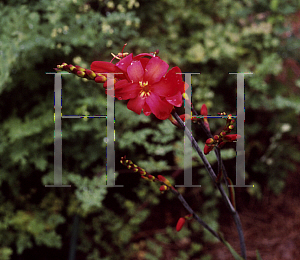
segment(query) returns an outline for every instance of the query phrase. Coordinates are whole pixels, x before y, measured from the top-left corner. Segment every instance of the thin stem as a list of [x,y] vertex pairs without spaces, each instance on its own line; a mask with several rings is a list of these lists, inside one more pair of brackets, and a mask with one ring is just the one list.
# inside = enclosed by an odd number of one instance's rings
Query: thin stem
[[[228,185],[227,176],[228,178],[227,172],[224,166],[222,159],[220,155],[220,151],[217,147],[214,151],[218,160],[218,167],[222,166],[224,179],[227,188],[229,184]],[[206,134],[207,138],[213,138],[213,136],[209,130],[207,129],[202,120],[199,120],[198,123],[204,132]],[[192,111],[194,115],[198,116],[199,115],[196,110],[195,110],[193,105],[191,104]],[[220,168],[219,167],[218,172],[220,172]]]
[[[204,221],[200,218],[188,204],[181,194],[176,190],[170,189],[171,192],[176,195],[183,205],[187,210],[189,213],[193,215],[193,219],[194,218],[206,229],[221,242],[223,242],[219,235]],[[164,185],[166,185],[165,183]]]
[[234,208],[223,188],[220,183],[216,183],[216,175],[211,166],[202,152],[196,141],[192,135],[188,128],[186,128],[184,123],[176,112],[177,111],[173,110],[172,114],[179,124],[181,128],[182,128],[189,139],[191,141],[192,145],[196,151],[203,162],[205,167],[209,174],[212,179],[219,190],[225,203],[225,204],[231,213],[234,219],[235,223],[237,227],[239,237],[242,256],[245,260],[246,258],[246,250],[243,232],[239,216],[237,212]]

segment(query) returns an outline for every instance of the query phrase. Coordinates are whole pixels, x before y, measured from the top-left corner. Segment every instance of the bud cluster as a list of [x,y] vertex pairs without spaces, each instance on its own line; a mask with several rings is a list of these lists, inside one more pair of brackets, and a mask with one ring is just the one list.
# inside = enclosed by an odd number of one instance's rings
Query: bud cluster
[[[233,119],[231,114],[229,114],[226,119],[226,124],[224,128],[219,135],[216,135],[212,138],[208,138],[206,141],[204,149],[204,154],[207,154],[215,148],[216,146],[220,148],[223,147],[226,142],[233,142],[240,138],[241,138],[241,136],[236,134],[229,134],[234,127],[233,123],[234,125],[235,120]],[[217,113],[222,116],[226,116],[226,113],[224,112],[222,113]]]
[[164,176],[160,175],[157,176],[157,179],[155,176],[151,175],[148,173],[142,168],[133,163],[131,160],[127,160],[126,157],[126,156],[120,158],[122,159],[120,160],[121,164],[125,165],[128,169],[132,170],[132,171],[140,173],[141,177],[142,178],[148,181],[157,182],[162,182],[163,184],[159,189],[161,193],[164,193],[164,191],[171,189],[171,188],[175,190],[175,189],[171,184]]
[[99,73],[95,73],[94,71],[80,67],[81,66],[75,65],[75,66],[71,64],[63,63],[61,65],[57,65],[57,68],[53,68],[57,71],[66,71],[74,74],[82,78],[87,78],[85,79],[93,80],[97,83],[104,83],[107,81],[107,77]]

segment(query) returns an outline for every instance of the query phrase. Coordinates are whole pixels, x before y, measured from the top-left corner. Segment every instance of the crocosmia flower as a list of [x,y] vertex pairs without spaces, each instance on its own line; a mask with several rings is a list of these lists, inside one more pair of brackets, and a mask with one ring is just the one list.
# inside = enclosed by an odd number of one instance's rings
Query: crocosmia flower
[[[108,72],[121,73],[115,75],[116,83],[114,84],[115,90],[115,97],[120,100],[129,100],[127,107],[139,115],[143,109],[144,114],[148,116],[152,113],[158,118],[162,120],[168,119],[174,106],[180,107],[182,104],[182,95],[185,91],[186,84],[182,80],[181,70],[177,67],[175,67],[168,71],[169,65],[158,57],[153,54],[142,53],[134,57],[132,53],[122,58],[118,63],[114,64],[108,62],[98,61],[94,61],[91,65],[91,70],[97,73],[110,73]],[[107,89],[107,84],[103,86]],[[97,83],[97,76],[95,79]]]

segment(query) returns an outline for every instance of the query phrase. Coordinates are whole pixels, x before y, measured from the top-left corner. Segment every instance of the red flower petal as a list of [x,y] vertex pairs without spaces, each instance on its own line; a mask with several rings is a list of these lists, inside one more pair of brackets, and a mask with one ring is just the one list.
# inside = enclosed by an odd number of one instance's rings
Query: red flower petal
[[138,83],[139,81],[143,81],[144,71],[144,70],[140,61],[136,61],[132,63],[127,69],[128,76],[131,81],[134,82]]
[[169,65],[164,61],[157,57],[154,57],[150,59],[145,69],[144,81],[148,81],[150,85],[151,85],[161,80],[161,79],[166,73],[168,69]]
[[125,78],[125,74],[114,64],[109,62],[99,61],[93,61],[91,65],[91,70],[97,73],[123,73],[121,74],[116,74],[115,77],[120,79],[124,79]]
[[158,119],[163,120],[168,119],[168,118],[172,111],[173,107],[173,105],[169,104],[166,100],[162,100],[158,95],[152,92],[146,99],[146,102],[151,110],[151,111]]
[[148,103],[145,103],[143,109],[143,113],[147,116],[148,116],[152,113],[150,107],[146,104]]
[[173,87],[174,87],[182,93],[185,93],[185,87],[186,89],[190,86],[182,80],[182,76],[180,68],[176,66],[170,70],[169,71],[166,75],[165,79],[168,81],[172,81],[172,83]]
[[151,86],[151,91],[156,93],[158,95],[162,97],[171,97],[177,94],[178,90],[172,82],[164,79],[152,85]]
[[178,221],[176,227],[176,231],[179,232],[182,228],[185,223],[186,219],[181,217]]
[[139,58],[138,60],[140,61],[144,69],[144,71],[147,65],[150,60],[149,58]]
[[137,55],[133,58],[138,60],[141,59],[143,57],[147,56],[152,58],[153,56],[154,58],[154,55],[149,53],[142,53]]
[[142,110],[145,103],[145,99],[142,98],[138,95],[136,98],[132,99],[130,99],[127,105],[127,108],[131,110],[140,115],[141,111]]
[[127,72],[128,65],[129,67],[133,59],[133,55],[131,52],[131,54],[127,56],[121,60],[117,63],[116,62],[116,67],[117,67],[121,70],[125,72]]
[[115,64],[109,62],[99,61],[93,61],[91,65],[91,70],[97,73],[106,72],[118,72],[120,71],[116,66]]
[[175,95],[170,97],[166,97],[166,100],[171,104],[177,107],[181,107],[182,103],[182,96],[180,92],[179,92]]
[[174,97],[176,94],[176,100],[172,101],[172,98],[171,99],[167,99],[168,101],[169,102],[176,106],[181,106],[182,102],[182,98],[178,98],[178,91],[180,94],[184,93],[184,88],[185,84],[182,80],[182,75],[176,73],[181,73],[180,69],[177,67],[175,67],[170,70],[162,80],[155,84],[151,86],[151,90],[153,91],[160,96],[164,97]]
[[136,83],[128,83],[128,81],[126,80],[120,80],[122,81],[118,81],[115,85],[115,97],[120,100],[125,100],[134,98],[139,94],[140,90],[140,86]]

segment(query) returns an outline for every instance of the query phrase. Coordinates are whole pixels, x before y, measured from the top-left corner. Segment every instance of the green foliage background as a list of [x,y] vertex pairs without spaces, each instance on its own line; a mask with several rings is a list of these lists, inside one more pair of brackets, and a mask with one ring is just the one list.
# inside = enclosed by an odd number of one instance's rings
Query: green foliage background
[[[193,222],[178,233],[174,229],[177,219],[187,213],[171,194],[160,195],[157,184],[141,181],[138,175],[129,172],[117,162],[123,154],[154,174],[169,176],[183,167],[183,134],[168,121],[161,121],[151,116],[137,115],[126,108],[126,101],[117,101],[115,105],[116,153],[117,183],[125,188],[101,188],[97,185],[105,183],[106,146],[104,140],[106,133],[106,122],[102,119],[63,119],[62,125],[63,149],[63,184],[71,184],[73,188],[45,188],[44,185],[53,184],[53,161],[54,141],[53,100],[54,76],[46,74],[59,64],[66,62],[88,68],[93,60],[111,61],[111,52],[117,54],[127,42],[126,52],[138,53],[159,50],[161,58],[172,66],[179,66],[183,72],[202,72],[192,78],[193,103],[198,111],[203,103],[207,104],[210,115],[225,111],[234,114],[236,102],[236,78],[228,72],[253,72],[253,76],[245,76],[245,121],[247,183],[256,184],[256,189],[248,189],[249,193],[260,199],[263,190],[267,188],[279,194],[285,184],[286,173],[295,170],[295,162],[299,161],[299,135],[300,82],[286,64],[286,60],[300,62],[298,37],[291,28],[292,17],[299,9],[299,3],[295,1],[262,0],[254,1],[247,0],[239,1],[219,0],[215,1],[153,0],[85,1],[81,0],[25,1],[8,0],[0,2],[0,106],[1,110],[0,147],[1,172],[0,177],[0,259],[42,259],[67,259],[69,251],[74,216],[80,216],[76,259],[162,259],[165,248],[172,244],[173,259],[209,258],[201,253],[203,243],[214,240],[198,224]],[[72,75],[63,75],[63,115],[94,115],[106,113],[106,97],[103,89],[99,84],[85,81]],[[214,193],[214,187],[198,159],[194,153],[194,182],[203,186],[196,197],[193,189],[181,189],[182,193],[192,202],[196,200],[195,210],[217,230],[219,213],[217,206],[220,200]],[[230,172],[234,173],[234,147],[227,147],[223,153]],[[216,132],[224,121],[210,120],[211,129]],[[202,147],[205,140],[202,134],[195,128],[194,133]],[[183,183],[182,173],[176,180],[177,185]],[[196,241],[184,244],[186,238]],[[216,160],[210,155],[209,159],[213,164]]]

